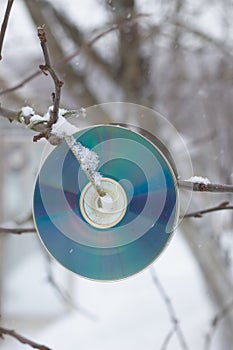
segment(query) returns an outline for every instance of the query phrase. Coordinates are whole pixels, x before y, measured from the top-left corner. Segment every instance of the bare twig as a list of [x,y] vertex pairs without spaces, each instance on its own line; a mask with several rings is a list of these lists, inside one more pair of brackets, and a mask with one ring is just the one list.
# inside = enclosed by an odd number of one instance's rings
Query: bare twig
[[205,339],[205,345],[204,349],[207,350],[209,350],[210,349],[212,340],[215,332],[219,324],[228,314],[230,312],[233,310],[233,299],[231,302],[224,306],[220,312],[216,314],[211,323],[209,332],[206,334]]
[[[58,9],[51,3],[43,0],[43,4],[48,7],[48,9],[52,11],[57,20],[59,24],[61,24],[68,37],[77,45],[80,47],[84,47],[85,43],[85,37],[82,32],[79,28],[64,12],[64,11]],[[105,73],[109,76],[113,78],[114,76],[113,66],[105,60],[104,59],[93,47],[89,47],[89,49],[84,53],[86,53],[88,58],[89,58],[94,62],[95,66],[97,66]]]
[[[160,281],[156,275],[154,270],[152,269],[151,268],[151,273],[153,281],[155,284],[160,294],[166,305],[167,309],[173,328],[176,333],[178,339],[183,350],[188,350],[189,348],[186,342],[184,335],[180,326],[179,323],[174,307],[171,301]],[[163,345],[162,349],[165,350],[170,340],[173,333],[171,331],[166,338]]]
[[103,37],[104,36],[121,28],[125,26],[125,25],[132,24],[141,18],[145,18],[150,16],[149,14],[145,14],[141,13],[143,14],[138,14],[130,18],[129,19],[125,18],[118,22],[114,24],[105,30],[96,35],[96,36],[87,43],[81,47],[82,48],[76,50],[70,55],[69,55],[63,59],[60,63],[64,64],[64,63],[69,61],[76,57],[78,55],[79,55],[87,50],[89,50],[95,43],[97,41]]
[[[120,27],[125,25],[125,23],[131,23],[131,22],[144,17],[149,16],[146,14],[137,14],[139,15],[133,17],[129,19],[125,19],[121,22],[117,24],[115,24],[104,30],[95,36],[89,41],[76,50],[71,54],[65,57],[61,60],[57,62],[52,67],[56,68],[70,61],[74,58],[80,55],[86,51],[90,49],[90,47],[103,37],[108,34],[119,29]],[[32,80],[40,75],[43,72],[38,70],[36,71],[25,78],[20,82],[14,86],[11,87],[7,89],[0,91],[0,96],[10,93],[24,86]]]
[[55,93],[51,96],[53,96],[53,110],[51,111],[50,122],[50,126],[58,121],[58,114],[60,102],[61,94],[61,89],[63,85],[63,83],[58,77],[56,73],[51,64],[49,53],[47,46],[47,42],[46,35],[45,31],[43,27],[38,27],[38,35],[41,45],[44,56],[45,61],[45,65],[40,65],[39,69],[40,68],[42,72],[46,73],[48,71],[54,82],[55,88]]
[[96,316],[89,311],[82,307],[76,304],[70,294],[63,288],[59,285],[54,276],[52,268],[51,259],[49,255],[47,258],[48,265],[47,263],[47,280],[59,297],[68,305],[73,309],[80,312],[89,318],[93,321],[97,320],[96,319]]
[[172,337],[175,333],[176,329],[176,324],[169,332],[165,338],[163,344],[161,348],[161,350],[166,350],[169,343]]
[[2,58],[2,51],[3,43],[7,27],[10,14],[11,10],[14,0],[8,0],[8,1],[4,17],[3,22],[1,27],[0,38],[0,61]]
[[229,205],[229,202],[227,201],[225,201],[216,206],[206,209],[197,211],[189,213],[185,215],[184,214],[184,218],[194,217],[197,218],[201,218],[203,215],[204,214],[216,211],[223,210],[233,210],[233,206]]
[[1,91],[0,92],[0,96],[3,95],[13,92],[19,89],[38,76],[42,74],[42,71],[40,70],[38,70],[29,75],[20,82],[17,84],[9,88],[5,89]]
[[199,30],[196,28],[191,26],[185,22],[178,18],[174,18],[170,20],[167,21],[171,24],[179,27],[201,39],[211,44],[217,48],[222,52],[228,56],[232,56],[231,48],[227,47],[224,42],[215,38],[210,36],[204,32]]
[[211,183],[207,184],[196,182],[186,181],[178,180],[178,184],[179,188],[192,191],[207,192],[227,193],[229,193],[233,192],[233,185],[219,184],[213,184]]
[[0,234],[5,234],[9,233],[14,234],[33,233],[37,231],[36,230],[34,227],[28,228],[6,228],[0,227]]
[[7,118],[10,122],[15,121],[13,120],[18,121],[18,112],[10,110],[0,106],[0,116]]
[[31,347],[35,349],[42,350],[50,350],[52,349],[46,346],[42,345],[41,345],[35,342],[30,340],[19,334],[13,330],[8,329],[1,327],[0,328],[0,338],[4,338],[4,335],[8,335],[18,340],[20,343],[29,345]]

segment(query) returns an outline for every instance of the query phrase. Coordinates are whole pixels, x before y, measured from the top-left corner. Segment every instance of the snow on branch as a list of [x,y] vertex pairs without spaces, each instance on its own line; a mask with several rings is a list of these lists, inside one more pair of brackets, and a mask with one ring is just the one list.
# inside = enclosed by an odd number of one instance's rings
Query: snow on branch
[[194,176],[190,177],[187,181],[194,183],[202,183],[206,185],[210,184],[210,180],[206,177],[197,176]]
[[95,188],[97,192],[101,197],[105,196],[105,192],[101,187],[101,175],[97,170],[99,163],[99,157],[96,153],[85,147],[79,142],[76,142],[75,138],[72,136],[65,136],[65,139],[70,149],[71,150],[78,161],[79,162],[82,169],[86,174],[89,179]]
[[223,192],[229,193],[233,192],[233,185],[221,184],[211,184],[207,178],[198,177],[197,176],[198,180],[196,180],[196,176],[187,180],[178,180],[178,185],[180,189],[183,189],[191,191],[208,192],[212,192],[225,193]]

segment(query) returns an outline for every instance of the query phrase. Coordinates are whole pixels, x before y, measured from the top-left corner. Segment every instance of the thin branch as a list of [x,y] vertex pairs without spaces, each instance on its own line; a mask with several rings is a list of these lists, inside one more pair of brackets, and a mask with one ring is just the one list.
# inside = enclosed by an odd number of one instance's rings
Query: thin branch
[[20,343],[29,345],[31,347],[35,349],[42,350],[50,350],[52,349],[46,346],[42,345],[41,345],[35,342],[30,340],[19,334],[13,330],[8,329],[1,327],[0,328],[0,338],[4,338],[4,335],[8,335],[18,340]]
[[207,192],[226,193],[232,193],[233,191],[233,185],[221,184],[213,184],[211,183],[207,184],[196,182],[186,181],[178,180],[178,184],[179,188],[192,191]]
[[85,315],[93,321],[96,321],[96,316],[84,308],[80,306],[77,305],[73,300],[73,299],[69,293],[63,288],[59,285],[54,276],[52,268],[51,259],[49,255],[47,258],[48,265],[47,263],[47,280],[59,297],[69,306],[77,311],[79,311]]
[[115,24],[98,34],[96,36],[83,46],[76,50],[71,54],[67,56],[59,62],[59,65],[62,64],[66,63],[70,61],[77,56],[88,50],[92,45],[104,36],[110,33],[119,29],[119,24]]
[[8,0],[7,6],[4,17],[3,22],[1,27],[0,38],[0,60],[2,60],[2,53],[3,43],[9,19],[11,10],[14,0]]
[[13,120],[18,121],[18,112],[10,110],[0,106],[0,116],[7,118],[10,122],[15,121]]
[[[202,210],[186,214],[185,216],[184,214],[184,218],[191,218],[189,217],[201,218],[204,214],[216,211],[223,210],[233,210],[233,206],[230,206],[228,201],[226,201],[221,203],[217,206]],[[35,227],[27,228],[8,228],[0,227],[0,234],[5,234],[9,233],[14,234],[32,233],[36,232],[36,228]]]
[[205,339],[205,345],[204,349],[207,350],[209,350],[210,349],[212,340],[217,328],[218,327],[220,322],[233,310],[233,299],[231,302],[224,306],[220,312],[216,314],[211,323],[210,329],[208,333],[206,334]]
[[[49,45],[49,49],[54,58],[56,57],[59,61],[66,53],[66,46],[60,36],[59,31],[54,30],[51,18],[54,16],[48,8],[44,6],[44,2],[39,1],[23,0],[25,4],[36,27],[40,24],[43,24],[44,28],[46,28],[46,35]],[[57,73],[66,77],[66,82],[68,90],[69,90],[70,98],[75,100],[82,101],[82,106],[89,106],[98,104],[96,97],[91,90],[89,86],[84,73],[77,69],[77,65],[72,64],[68,63],[70,64],[62,65],[56,69]],[[55,60],[54,62],[52,67],[54,67]],[[59,22],[57,26],[60,26]]]
[[96,35],[96,36],[79,49],[75,50],[71,55],[69,55],[63,59],[60,63],[64,64],[66,62],[71,60],[82,53],[83,52],[90,49],[95,43],[97,41],[103,37],[104,36],[119,29],[125,27],[123,26],[131,24],[136,23],[138,19],[143,18],[150,17],[150,14],[145,14],[141,13],[134,16],[128,19],[127,18],[122,20],[117,23],[114,24],[105,30]]
[[5,89],[1,91],[0,92],[0,96],[3,95],[13,92],[19,89],[38,76],[42,74],[42,71],[40,70],[38,70],[29,75],[20,82],[17,84],[9,88]]
[[189,213],[185,215],[184,214],[184,218],[194,217],[197,218],[201,218],[203,215],[204,214],[216,211],[223,210],[233,210],[233,206],[229,205],[229,203],[228,201],[224,201],[217,206],[206,209],[193,212]]
[[[65,15],[64,11],[56,9],[52,4],[46,1],[43,1],[43,4],[49,8],[53,13],[57,20],[59,24],[61,24],[68,37],[75,43],[82,47],[85,45],[85,38],[83,34],[77,25],[72,22],[67,15]],[[98,66],[101,70],[107,74],[107,76],[114,77],[114,73],[112,65],[102,58],[100,54],[92,47],[89,47],[89,50],[86,50],[87,57],[88,57],[94,62],[95,66]]]
[[161,348],[161,350],[166,350],[172,337],[175,333],[176,329],[176,324],[169,332],[165,338],[163,344]]
[[[181,347],[184,350],[188,350],[189,348],[186,342],[184,335],[180,326],[179,323],[174,307],[170,299],[161,283],[155,273],[151,268],[151,273],[153,281],[155,284],[160,294],[166,305],[169,316],[175,332],[176,332],[178,340],[179,340]],[[165,350],[164,344],[167,346],[169,341],[170,341],[172,334],[169,333],[165,340],[166,340],[166,344],[164,341],[163,348],[163,350]]]
[[221,41],[215,38],[210,36],[202,31],[201,31],[196,28],[191,26],[178,18],[174,18],[174,19],[167,21],[172,25],[173,25],[177,26],[207,42],[211,44],[220,50],[220,51],[229,56],[232,56],[231,48],[228,48],[223,41]]
[[[121,22],[117,24],[115,24],[101,32],[95,36],[93,38],[71,54],[65,57],[54,64],[54,68],[61,66],[70,61],[74,58],[80,55],[86,51],[90,49],[90,47],[103,37],[108,34],[119,29],[119,27],[136,20],[139,18],[147,17],[149,15],[145,14],[138,14],[138,15],[129,19],[125,19]],[[38,70],[36,71],[25,78],[20,82],[14,86],[11,87],[7,89],[0,91],[0,96],[10,93],[24,86],[32,80],[40,75],[43,72]]]
[[17,234],[20,235],[18,234],[28,233],[32,233],[36,232],[36,231],[35,227],[27,228],[8,228],[0,227],[0,234],[5,234],[9,233],[13,234]]
[[48,71],[54,82],[55,88],[55,92],[53,95],[53,103],[54,103],[53,107],[53,111],[51,111],[50,122],[50,126],[55,123],[57,122],[61,95],[61,89],[64,83],[60,80],[52,66],[51,63],[47,46],[47,40],[45,31],[43,27],[38,27],[38,35],[41,45],[44,56],[45,61],[45,65],[40,65],[40,69],[46,74],[46,71]]

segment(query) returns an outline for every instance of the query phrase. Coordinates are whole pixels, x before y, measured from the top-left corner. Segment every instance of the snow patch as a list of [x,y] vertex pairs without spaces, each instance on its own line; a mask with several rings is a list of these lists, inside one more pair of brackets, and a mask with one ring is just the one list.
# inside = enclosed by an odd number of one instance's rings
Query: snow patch
[[95,171],[93,175],[93,179],[95,184],[98,186],[102,185],[101,184],[101,181],[102,175],[98,172]]
[[63,138],[68,135],[69,136],[78,131],[79,129],[70,123],[59,113],[59,115],[58,119],[56,123],[52,125],[52,128],[51,133],[60,138]]
[[[64,138],[65,136],[69,136],[78,131],[79,129],[67,121],[67,120],[64,116],[66,112],[67,114],[67,110],[65,109],[60,108],[58,112],[58,118],[57,122],[52,125],[52,128],[51,133],[60,138]],[[53,111],[53,106],[50,106],[47,112],[44,117],[45,120],[49,120],[51,111]]]
[[23,117],[29,117],[35,115],[35,113],[33,109],[29,106],[24,106],[26,107],[22,107],[21,112],[22,110]]
[[30,118],[30,124],[33,123],[31,124],[41,123],[39,122],[49,121],[49,118],[47,118],[47,115],[43,116],[37,115],[38,114],[34,115]]
[[79,156],[81,163],[81,165],[82,169],[94,172],[97,168],[99,164],[99,158],[97,154],[84,146],[80,143],[78,142],[77,144],[75,141],[74,148],[75,150]]
[[[51,133],[58,137],[62,139],[66,136],[67,136],[71,135],[79,130],[79,129],[67,121],[67,120],[64,116],[67,111],[68,110],[60,108],[58,112],[58,118],[57,122],[52,125],[52,128]],[[25,124],[25,118],[29,118],[29,122],[26,123],[26,127],[29,128],[33,128],[33,126],[40,123],[47,122],[50,120],[51,113],[53,110],[53,106],[49,107],[47,112],[42,116],[34,113],[36,112],[30,106],[26,106],[21,109],[22,113],[20,117],[21,118],[21,122]],[[84,108],[81,111],[84,116],[86,112]]]
[[98,168],[99,162],[99,156],[94,152],[84,146],[79,142],[77,142],[73,136],[66,136],[65,139],[72,152],[79,162],[81,167],[83,170],[88,172],[90,177],[97,186],[100,186],[101,176],[102,175],[95,170]]
[[86,111],[87,110],[83,107],[80,108],[79,116],[84,117],[82,118],[86,118],[87,114]]
[[210,184],[211,183],[209,179],[207,177],[203,178],[205,177],[195,176],[190,177],[188,180],[185,180],[193,183],[202,183],[206,185]]

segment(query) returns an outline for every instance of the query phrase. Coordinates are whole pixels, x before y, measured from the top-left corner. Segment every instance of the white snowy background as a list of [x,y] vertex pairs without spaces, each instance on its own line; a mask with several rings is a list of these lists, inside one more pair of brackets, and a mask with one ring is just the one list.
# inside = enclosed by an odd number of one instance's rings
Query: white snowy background
[[[52,260],[52,269],[57,282],[72,298],[73,307],[67,304],[47,280],[48,268],[45,251],[36,235],[27,235],[6,237],[2,240],[1,259],[1,325],[13,329],[27,337],[54,350],[73,349],[99,350],[118,349],[150,350],[161,349],[165,338],[173,327],[167,305],[152,278],[152,271],[156,273],[174,307],[179,323],[190,349],[204,349],[205,334],[209,331],[212,318],[219,311],[214,308],[197,263],[183,239],[181,231],[177,229],[170,244],[164,253],[153,265],[137,275],[122,281],[109,283],[88,281],[67,271]],[[7,159],[2,166],[2,171],[8,166],[8,175],[4,180],[3,195],[8,227],[13,225],[12,220],[29,212],[34,180],[44,143],[31,145],[31,134],[25,133],[20,129],[16,129],[3,122],[1,132],[1,139],[10,150]],[[16,82],[26,70],[25,63],[41,56],[34,25],[30,21],[22,1],[15,1],[4,47],[9,58],[0,67],[8,81]],[[88,31],[104,24],[109,18],[96,0],[77,1],[67,0],[64,9]],[[219,19],[221,8],[216,0],[207,10],[200,11],[195,20],[197,26],[219,40],[222,35],[222,24]],[[5,350],[19,350],[29,348],[6,335],[5,341],[0,339],[0,349]],[[157,19],[154,1],[138,1],[141,12],[150,13]],[[213,339],[212,350],[230,350],[220,348],[221,324]],[[182,349],[175,333],[169,344],[168,349],[178,350]],[[19,92],[25,97],[25,106],[33,94],[27,86]],[[224,214],[216,214],[214,221],[219,220],[219,228],[225,219]],[[189,7],[202,8],[202,1],[189,2]],[[56,0],[58,6],[64,8],[64,1]],[[1,2],[0,20],[3,14],[3,2]],[[21,57],[16,65],[15,57]],[[39,100],[34,104],[39,105]]]

